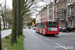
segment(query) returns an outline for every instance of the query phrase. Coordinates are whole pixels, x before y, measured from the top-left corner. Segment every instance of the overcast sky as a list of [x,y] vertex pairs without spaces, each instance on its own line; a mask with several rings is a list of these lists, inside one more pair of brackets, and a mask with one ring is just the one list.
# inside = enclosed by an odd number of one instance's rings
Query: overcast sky
[[[12,8],[12,0],[6,0],[6,4],[11,10]],[[50,0],[43,0],[45,1],[43,2],[39,2],[38,5],[41,5],[39,6],[44,5],[45,5],[49,3]],[[0,0],[0,2],[3,6],[5,2],[5,0]],[[52,1],[54,0],[51,0]],[[35,16],[34,15],[34,17],[35,17]]]

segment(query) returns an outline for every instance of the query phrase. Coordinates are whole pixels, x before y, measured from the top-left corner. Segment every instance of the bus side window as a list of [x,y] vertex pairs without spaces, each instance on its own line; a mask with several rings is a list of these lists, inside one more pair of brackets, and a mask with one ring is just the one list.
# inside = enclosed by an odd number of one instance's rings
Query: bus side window
[[45,22],[41,23],[41,28],[44,29],[45,27]]

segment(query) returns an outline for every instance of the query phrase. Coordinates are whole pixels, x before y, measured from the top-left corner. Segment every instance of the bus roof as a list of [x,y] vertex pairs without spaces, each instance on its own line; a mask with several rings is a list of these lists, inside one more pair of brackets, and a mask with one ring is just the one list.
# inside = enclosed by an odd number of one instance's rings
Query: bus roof
[[[46,21],[55,22],[57,21],[49,20],[46,20],[42,21],[43,22],[48,22]],[[37,22],[40,23],[41,23],[41,22]],[[36,24],[37,24],[37,23],[36,22]]]

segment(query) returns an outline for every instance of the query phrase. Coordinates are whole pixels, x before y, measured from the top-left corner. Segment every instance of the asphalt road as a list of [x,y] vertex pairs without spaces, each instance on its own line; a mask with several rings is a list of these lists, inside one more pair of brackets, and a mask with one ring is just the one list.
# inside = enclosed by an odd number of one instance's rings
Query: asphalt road
[[55,36],[49,36],[51,35],[47,36],[44,36],[35,32],[35,30],[29,29],[24,29],[24,37],[25,35],[24,40],[24,49],[27,50],[75,50],[75,34],[73,33],[64,33],[66,32],[62,33],[64,32],[60,32],[60,34]]

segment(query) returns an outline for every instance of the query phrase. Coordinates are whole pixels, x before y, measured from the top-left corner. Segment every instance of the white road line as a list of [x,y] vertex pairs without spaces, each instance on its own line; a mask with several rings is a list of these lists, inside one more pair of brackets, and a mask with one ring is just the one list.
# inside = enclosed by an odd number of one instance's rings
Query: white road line
[[57,45],[65,49],[69,49],[67,48],[66,47],[61,45],[57,43],[56,42]]
[[46,38],[45,39],[49,41],[50,41],[50,39]]

